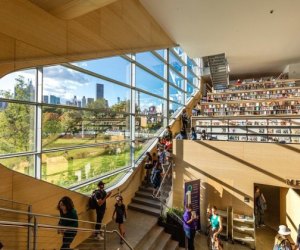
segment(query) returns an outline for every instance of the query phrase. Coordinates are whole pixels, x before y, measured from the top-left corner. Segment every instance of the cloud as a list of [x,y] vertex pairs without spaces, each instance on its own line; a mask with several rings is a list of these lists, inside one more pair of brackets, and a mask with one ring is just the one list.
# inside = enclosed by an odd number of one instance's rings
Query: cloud
[[61,66],[52,66],[54,67],[50,67],[44,68],[44,77],[46,78],[50,78],[61,82],[65,82],[67,81],[71,83],[76,85],[77,84],[79,85],[86,84],[90,81],[89,80],[86,75],[83,74],[79,72],[75,71],[71,69],[65,68]]

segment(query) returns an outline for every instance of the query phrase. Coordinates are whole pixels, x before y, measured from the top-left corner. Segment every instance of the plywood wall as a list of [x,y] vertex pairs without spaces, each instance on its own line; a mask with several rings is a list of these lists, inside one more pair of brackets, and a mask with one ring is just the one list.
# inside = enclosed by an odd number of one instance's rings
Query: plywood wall
[[69,20],[63,20],[27,0],[8,0],[0,1],[0,77],[16,70],[40,65],[55,64],[72,61],[89,59],[155,49],[170,47],[176,45],[162,29],[137,0],[118,0],[106,6],[74,18]]
[[[0,174],[1,178],[0,187],[0,197],[13,200],[20,202],[27,203],[32,205],[32,211],[35,213],[49,214],[59,216],[59,214],[56,208],[58,201],[64,196],[69,196],[73,201],[80,220],[95,221],[95,211],[87,211],[86,207],[88,200],[87,196],[61,188],[52,184],[42,181],[33,178],[13,171],[6,168],[7,167],[0,166]],[[137,168],[127,181],[117,189],[113,191],[112,197],[107,200],[107,210],[104,218],[103,223],[107,223],[111,221],[115,200],[114,196],[120,192],[121,192],[124,198],[124,203],[129,204],[136,191],[137,191],[142,179],[142,168]],[[61,236],[55,231],[46,231],[40,230],[38,248],[41,249],[45,246],[49,249],[59,249],[61,242]],[[14,244],[14,250],[22,249],[21,242],[26,240],[26,236],[24,231],[18,231],[14,237],[17,237]],[[5,237],[4,231],[1,231],[1,241],[6,245],[11,246],[11,239],[9,238],[14,231],[13,228],[10,232],[6,230],[7,237]],[[76,237],[73,246],[77,245],[90,235],[79,233]],[[58,221],[55,219],[39,219],[38,223],[47,223],[57,225]],[[93,228],[93,225],[88,226],[88,224],[80,223],[78,227],[88,227]],[[19,217],[10,215],[11,219],[16,219]],[[4,214],[0,212],[0,216],[4,217]]]
[[[213,204],[222,209],[231,206],[238,212],[251,215],[253,212],[253,193],[254,183],[257,183],[288,188],[284,181],[287,179],[300,179],[300,171],[299,167],[300,157],[300,145],[292,145],[268,143],[232,142],[212,141],[193,141],[186,140],[182,141],[174,141],[175,168],[174,173],[174,191],[173,202],[174,206],[183,206],[183,192],[184,182],[195,179],[201,179],[201,201],[202,211],[205,211],[208,204]],[[244,197],[250,197],[250,202],[244,202]],[[294,217],[294,223],[299,224],[298,218]],[[293,203],[287,201],[290,206],[294,207]],[[203,216],[202,221],[206,221]]]

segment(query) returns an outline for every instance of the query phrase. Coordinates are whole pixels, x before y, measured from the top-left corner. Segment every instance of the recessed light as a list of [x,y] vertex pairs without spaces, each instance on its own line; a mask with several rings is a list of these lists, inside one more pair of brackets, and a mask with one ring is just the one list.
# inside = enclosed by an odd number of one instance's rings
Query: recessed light
[[274,10],[270,10],[270,14],[273,14]]

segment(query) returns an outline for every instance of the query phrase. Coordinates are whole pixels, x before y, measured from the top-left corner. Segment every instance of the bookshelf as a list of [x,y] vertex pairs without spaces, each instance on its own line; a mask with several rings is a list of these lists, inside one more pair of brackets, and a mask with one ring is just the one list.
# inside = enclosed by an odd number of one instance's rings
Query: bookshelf
[[221,91],[215,91],[212,93],[208,93],[206,99],[202,99],[201,107],[201,111],[202,116],[213,117],[227,116],[272,115],[282,114],[287,115],[300,114],[300,80],[278,80],[276,81],[255,82],[247,83],[243,83],[240,85],[229,85],[229,88]]
[[248,245],[251,249],[255,249],[256,245],[255,243],[256,239],[255,234],[255,223],[254,216],[249,216],[237,213],[232,210],[232,242],[234,243],[235,241]]
[[229,116],[222,118],[194,117],[192,117],[192,126],[194,126],[197,134],[197,139],[200,139],[201,131],[205,130],[209,140],[236,141],[266,142],[295,143],[300,143],[300,115],[296,116],[253,116],[243,117]]
[[226,240],[228,240],[229,236],[229,209],[228,206],[226,210],[218,210],[218,212],[222,219],[222,223],[223,229],[221,233],[219,234]]

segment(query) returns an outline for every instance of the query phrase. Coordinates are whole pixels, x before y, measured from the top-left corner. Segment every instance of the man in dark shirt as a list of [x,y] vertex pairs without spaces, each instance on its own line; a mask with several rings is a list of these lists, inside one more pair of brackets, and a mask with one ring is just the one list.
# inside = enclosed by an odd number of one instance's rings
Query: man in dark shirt
[[98,184],[98,189],[95,194],[95,195],[97,202],[98,205],[96,209],[97,221],[97,223],[95,227],[96,233],[96,238],[100,240],[103,240],[103,238],[100,234],[101,224],[105,213],[106,207],[106,200],[111,194],[111,192],[106,193],[106,192],[104,189],[104,182],[100,181]]

